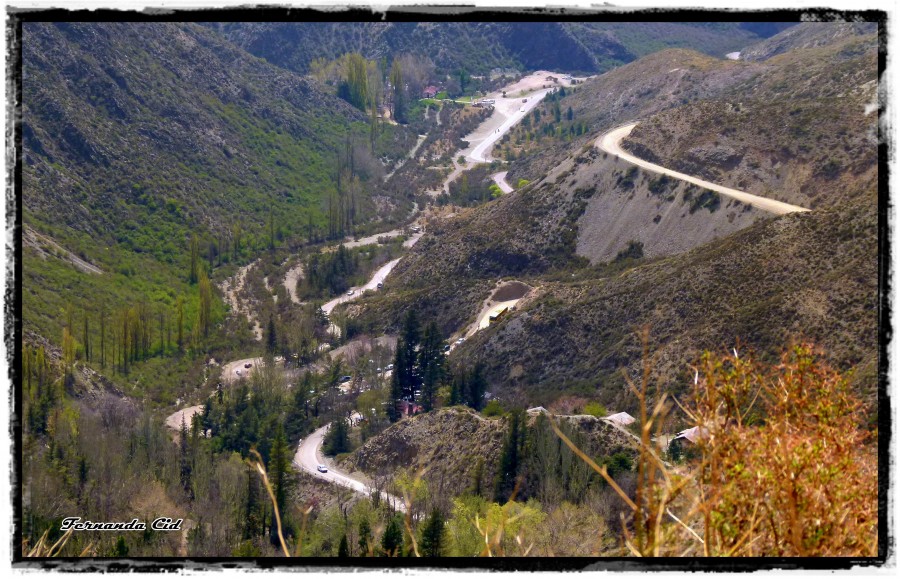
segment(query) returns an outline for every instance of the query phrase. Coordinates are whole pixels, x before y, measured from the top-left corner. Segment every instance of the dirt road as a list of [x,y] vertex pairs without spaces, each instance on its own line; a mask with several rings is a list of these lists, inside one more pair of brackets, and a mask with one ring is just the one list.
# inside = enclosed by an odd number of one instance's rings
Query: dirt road
[[[326,459],[321,453],[321,448],[325,434],[330,425],[326,425],[312,433],[299,444],[293,463],[296,467],[320,479],[349,488],[358,493],[368,496],[374,491],[367,484],[344,473],[335,470],[330,460]],[[406,513],[406,506],[400,498],[381,491],[381,498],[393,506],[395,510]],[[326,464],[328,469],[326,473],[319,472],[317,468],[319,464]]]
[[625,151],[621,147],[621,141],[628,136],[638,123],[634,123],[611,130],[596,140],[595,145],[602,150],[638,166],[656,173],[667,175],[696,185],[777,215],[781,215],[796,212],[805,212],[809,209],[762,197],[719,185],[642,160]]
[[230,305],[232,314],[242,314],[246,316],[248,320],[254,324],[253,330],[257,341],[261,341],[263,336],[262,328],[259,322],[251,312],[251,304],[244,302],[241,297],[249,269],[256,265],[259,259],[239,269],[235,275],[223,281],[219,286],[226,300]]
[[515,190],[507,183],[506,178],[508,171],[503,171],[493,174],[491,177],[494,182],[498,185],[503,192],[507,194],[512,192]]

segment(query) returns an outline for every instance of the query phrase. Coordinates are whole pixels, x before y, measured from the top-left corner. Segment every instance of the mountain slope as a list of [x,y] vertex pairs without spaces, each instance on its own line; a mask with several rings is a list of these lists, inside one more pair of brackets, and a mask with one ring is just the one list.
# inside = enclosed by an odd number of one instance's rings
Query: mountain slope
[[358,52],[371,59],[391,58],[407,53],[429,57],[443,75],[464,68],[474,74],[485,74],[494,68],[543,69],[590,73],[601,72],[661,49],[673,47],[691,48],[719,56],[765,38],[780,27],[757,30],[738,23],[713,24],[649,22],[621,23],[586,22],[501,22],[436,22],[246,23],[208,24],[222,32],[234,43],[273,63],[297,72],[306,73],[312,60],[318,57],[332,59],[346,52]]
[[[26,249],[24,273],[26,324],[35,323],[43,334],[59,336],[59,316],[69,299],[80,309],[92,301],[91,309],[149,300],[174,305],[175,296],[186,289],[190,233],[199,236],[202,256],[242,258],[257,250],[272,235],[305,234],[310,223],[323,228],[328,212],[328,197],[335,193],[333,165],[349,139],[358,139],[362,181],[378,178],[378,161],[369,157],[367,117],[341,100],[322,93],[304,79],[243,52],[204,27],[191,24],[149,23],[27,23],[23,24],[23,220],[28,225],[68,251],[108,273],[92,277]],[[401,128],[385,127],[377,146],[384,155],[400,158],[416,139]],[[376,209],[368,196],[359,196],[357,222],[373,218]],[[62,296],[58,288],[74,290]]]
[[625,148],[642,158],[725,185],[811,208],[837,205],[875,188],[877,176],[876,148],[877,138],[877,38],[874,34],[837,37],[831,44],[794,50],[771,58],[757,78],[734,85],[719,98],[706,100],[663,111],[641,122],[624,142]]

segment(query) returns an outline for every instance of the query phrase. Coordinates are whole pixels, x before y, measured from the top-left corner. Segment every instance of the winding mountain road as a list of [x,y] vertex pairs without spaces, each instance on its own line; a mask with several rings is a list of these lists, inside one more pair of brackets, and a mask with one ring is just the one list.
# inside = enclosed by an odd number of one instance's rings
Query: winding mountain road
[[620,148],[622,140],[627,137],[638,123],[632,123],[614,129],[601,136],[595,141],[595,145],[601,150],[645,169],[681,180],[715,192],[777,215],[782,215],[797,212],[806,212],[810,209],[755,195],[731,188],[726,187],[660,166],[641,159]]
[[[330,464],[326,473],[318,472],[318,464],[327,464],[321,453],[321,447],[326,433],[330,425],[326,425],[310,434],[307,438],[302,440],[293,459],[293,464],[298,468],[320,479],[345,487],[367,496],[371,495],[374,489],[342,472],[335,470]],[[406,506],[403,500],[395,496],[381,491],[381,499],[392,505],[394,509],[406,513]]]

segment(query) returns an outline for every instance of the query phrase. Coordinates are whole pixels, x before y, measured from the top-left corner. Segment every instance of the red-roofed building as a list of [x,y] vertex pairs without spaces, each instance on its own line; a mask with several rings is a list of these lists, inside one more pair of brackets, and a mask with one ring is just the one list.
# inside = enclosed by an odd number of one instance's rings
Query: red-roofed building
[[429,86],[424,89],[422,94],[424,98],[431,98],[435,97],[438,92],[440,92],[438,88],[434,86]]

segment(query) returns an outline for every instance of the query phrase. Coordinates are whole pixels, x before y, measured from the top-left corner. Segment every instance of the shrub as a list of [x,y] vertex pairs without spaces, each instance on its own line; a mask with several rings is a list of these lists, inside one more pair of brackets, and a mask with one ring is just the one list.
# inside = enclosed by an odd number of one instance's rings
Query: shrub
[[492,417],[501,416],[504,412],[502,407],[499,402],[495,399],[488,401],[483,410],[482,414],[487,417]]

